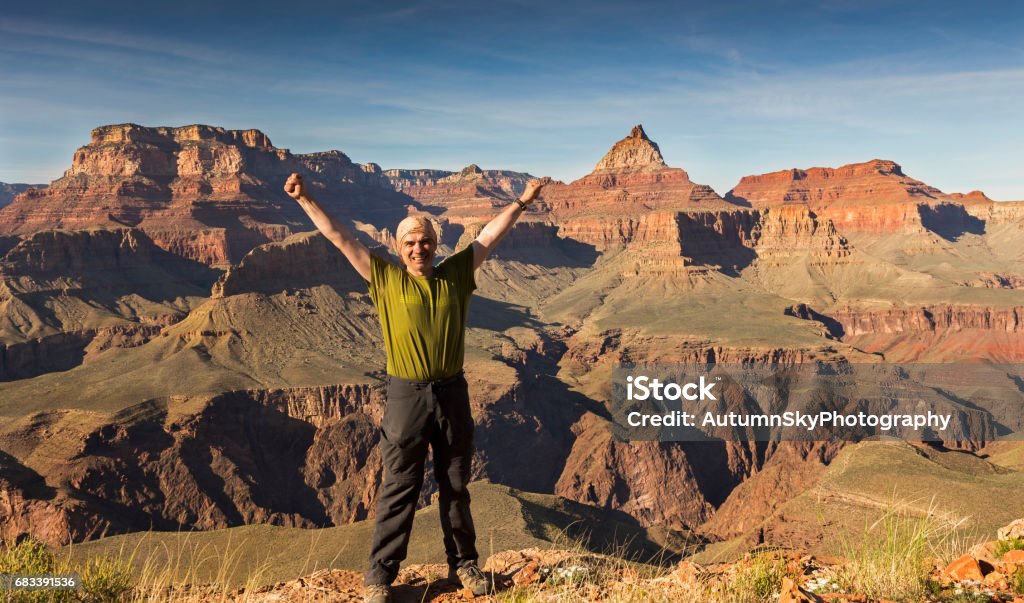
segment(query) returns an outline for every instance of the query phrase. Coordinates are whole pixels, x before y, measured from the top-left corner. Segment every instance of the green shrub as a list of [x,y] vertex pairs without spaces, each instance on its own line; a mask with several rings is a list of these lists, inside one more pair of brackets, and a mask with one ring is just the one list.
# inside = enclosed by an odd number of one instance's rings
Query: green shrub
[[81,580],[79,590],[11,590],[3,593],[3,603],[111,603],[126,599],[132,586],[132,570],[130,562],[106,557],[89,559],[83,567],[72,566],[67,560],[59,560],[45,544],[29,536],[17,544],[5,542],[0,557],[0,574],[33,575],[57,575],[78,574]]
[[89,560],[81,571],[81,578],[83,599],[90,602],[103,603],[118,601],[124,599],[132,588],[133,574],[130,563],[109,557],[102,557]]
[[[0,557],[0,574],[32,575],[45,574],[65,574],[70,572],[66,564],[58,563],[54,555],[42,542],[30,537],[23,540],[16,545],[10,542],[4,543],[4,549]],[[4,593],[4,603],[69,603],[77,600],[76,591],[56,590],[9,590]]]
[[936,545],[950,538],[957,526],[941,519],[933,506],[922,514],[914,513],[903,503],[897,502],[894,497],[879,519],[866,527],[859,542],[841,539],[842,553],[849,561],[835,576],[843,592],[866,594],[870,598],[886,598],[900,600],[919,600],[934,589],[929,584],[932,558]]
[[769,553],[755,556],[737,563],[735,572],[727,583],[723,585],[725,600],[737,603],[759,603],[773,600],[779,594],[783,580],[786,576],[786,562],[779,555]]
[[996,558],[1002,557],[1002,555],[1011,550],[1024,550],[1024,538],[1016,537],[997,541],[995,545],[995,552]]
[[9,542],[5,544],[3,553],[0,557],[0,573],[9,574],[36,574],[53,573],[57,566],[54,556],[44,544],[32,538],[27,538],[15,545]]

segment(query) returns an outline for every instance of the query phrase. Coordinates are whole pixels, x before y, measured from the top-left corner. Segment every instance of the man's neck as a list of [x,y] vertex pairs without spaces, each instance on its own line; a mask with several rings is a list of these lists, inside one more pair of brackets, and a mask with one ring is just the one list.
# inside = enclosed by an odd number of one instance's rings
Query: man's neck
[[409,274],[413,276],[420,277],[428,277],[432,276],[433,270],[433,266],[426,266],[423,270],[419,270],[409,266],[407,266],[406,269]]

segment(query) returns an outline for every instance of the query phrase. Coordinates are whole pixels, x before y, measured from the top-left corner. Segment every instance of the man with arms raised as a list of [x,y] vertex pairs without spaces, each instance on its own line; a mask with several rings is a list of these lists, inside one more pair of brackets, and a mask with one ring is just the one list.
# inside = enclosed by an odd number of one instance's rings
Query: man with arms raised
[[307,190],[300,174],[291,174],[284,190],[299,203],[321,233],[339,249],[368,284],[370,295],[379,313],[387,357],[387,402],[381,429],[381,451],[385,474],[377,506],[369,569],[365,577],[366,601],[376,603],[390,602],[390,584],[396,579],[401,561],[405,558],[423,475],[428,446],[433,449],[435,475],[439,489],[439,506],[450,579],[479,595],[485,594],[489,586],[479,567],[467,488],[473,453],[473,422],[463,368],[465,332],[469,299],[475,286],[474,273],[543,188],[540,181],[530,181],[522,195],[487,224],[471,245],[433,266],[438,239],[431,221],[414,215],[399,222],[394,242],[404,270],[369,251],[344,224],[326,213]]

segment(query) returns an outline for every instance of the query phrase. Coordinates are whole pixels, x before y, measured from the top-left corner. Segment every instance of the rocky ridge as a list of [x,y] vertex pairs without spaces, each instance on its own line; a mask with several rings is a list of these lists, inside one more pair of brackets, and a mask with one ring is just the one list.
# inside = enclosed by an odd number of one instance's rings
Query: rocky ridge
[[171,128],[123,124],[95,128],[91,142],[74,153],[72,166],[46,189],[27,190],[0,212],[0,236],[20,235],[53,228],[68,229],[138,227],[163,249],[212,266],[222,266],[236,262],[253,247],[312,227],[301,209],[281,191],[281,183],[292,171],[305,175],[321,201],[334,212],[349,216],[359,214],[365,221],[383,220],[389,223],[403,214],[410,199],[393,191],[377,165],[357,165],[339,151],[298,155],[273,147],[268,137],[257,130],[239,131],[200,125]]
[[19,194],[31,188],[41,189],[47,186],[43,184],[7,183],[0,182],[0,210],[7,205]]
[[527,182],[534,177],[529,174],[505,170],[483,170],[473,163],[458,172],[438,170],[413,170],[395,169],[382,172],[395,190],[408,195],[428,207],[444,208],[447,218],[454,219],[463,216],[491,216],[496,207],[505,205],[522,193]]

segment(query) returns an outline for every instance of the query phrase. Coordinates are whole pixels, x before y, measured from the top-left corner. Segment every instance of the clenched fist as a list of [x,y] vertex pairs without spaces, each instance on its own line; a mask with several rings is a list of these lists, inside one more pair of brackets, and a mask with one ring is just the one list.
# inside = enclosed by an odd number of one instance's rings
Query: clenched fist
[[284,186],[284,190],[288,195],[297,200],[306,195],[306,191],[304,182],[301,176],[297,173],[292,173],[287,180]]
[[551,181],[550,178],[544,178],[540,180],[532,180],[528,182],[522,195],[519,197],[521,201],[528,204],[533,202],[539,195],[542,188]]

